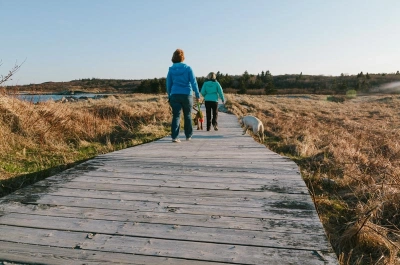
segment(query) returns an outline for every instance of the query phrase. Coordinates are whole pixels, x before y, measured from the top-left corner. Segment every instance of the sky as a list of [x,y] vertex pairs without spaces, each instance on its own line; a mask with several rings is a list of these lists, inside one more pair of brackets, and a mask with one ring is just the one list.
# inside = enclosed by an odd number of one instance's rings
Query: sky
[[184,62],[190,66],[197,77],[205,76],[211,71],[232,75],[241,75],[246,71],[255,75],[268,70],[273,75],[293,74],[337,76],[342,73],[352,75],[359,73],[391,73],[400,70],[400,0],[198,0],[0,0],[0,75],[5,76],[15,64],[22,64],[20,69],[6,85],[37,84],[50,81],[59,82],[90,78],[117,79],[148,79],[165,77],[171,64],[171,56],[177,48],[184,49],[186,58]]

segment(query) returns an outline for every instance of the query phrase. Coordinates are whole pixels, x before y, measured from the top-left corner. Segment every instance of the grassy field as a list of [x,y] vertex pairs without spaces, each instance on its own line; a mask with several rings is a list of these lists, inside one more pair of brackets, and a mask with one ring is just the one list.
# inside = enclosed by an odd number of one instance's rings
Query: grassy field
[[227,94],[227,109],[239,116],[251,114],[261,119],[264,123],[266,136],[265,145],[275,152],[290,157],[300,166],[303,178],[307,185],[315,203],[316,207],[329,239],[339,257],[341,264],[399,264],[400,221],[400,95],[362,96],[351,99],[307,95],[301,96],[252,96]]
[[112,96],[104,99],[92,100],[61,104],[50,101],[36,105],[7,96],[0,96],[0,197],[16,189],[51,175],[97,155],[148,142],[163,137],[169,133],[170,116],[169,105],[165,96],[136,94],[130,96],[116,97]]
[[[252,114],[261,119],[265,127],[265,145],[273,151],[292,158],[299,166],[331,243],[337,254],[342,265],[355,264],[395,264],[399,263],[400,221],[400,150],[399,140],[400,128],[400,95],[360,96],[351,99],[309,95],[282,95],[276,96],[227,94],[226,109],[238,116]],[[170,109],[165,96],[136,94],[128,96],[111,97],[104,99],[62,104],[50,102],[35,105],[5,96],[0,96],[0,196],[99,154],[109,152],[161,138],[169,134]]]

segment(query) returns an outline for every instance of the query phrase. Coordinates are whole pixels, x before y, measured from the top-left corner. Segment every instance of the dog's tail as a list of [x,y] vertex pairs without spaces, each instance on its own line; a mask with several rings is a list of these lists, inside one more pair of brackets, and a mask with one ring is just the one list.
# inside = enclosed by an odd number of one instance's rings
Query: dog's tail
[[260,137],[263,143],[264,141],[264,127],[262,121],[259,125],[258,132]]
[[259,126],[258,131],[263,134],[264,132],[264,128],[263,123],[260,123]]

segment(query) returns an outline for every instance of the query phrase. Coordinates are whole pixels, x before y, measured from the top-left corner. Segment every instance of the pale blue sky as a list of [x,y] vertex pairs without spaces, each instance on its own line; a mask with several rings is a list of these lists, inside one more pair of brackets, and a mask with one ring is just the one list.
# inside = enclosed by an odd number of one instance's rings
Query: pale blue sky
[[291,74],[331,75],[366,73],[388,73],[400,70],[400,0],[394,0],[239,0],[55,0],[0,0],[0,58],[3,64],[0,68],[0,75],[5,75],[15,63],[25,62],[18,73],[5,85],[18,85],[51,81],[66,81],[85,78],[141,79],[166,77],[172,54],[177,47],[185,51],[186,63],[192,67],[196,76],[204,76],[211,70],[238,76],[246,71],[253,75],[268,70],[274,75]]

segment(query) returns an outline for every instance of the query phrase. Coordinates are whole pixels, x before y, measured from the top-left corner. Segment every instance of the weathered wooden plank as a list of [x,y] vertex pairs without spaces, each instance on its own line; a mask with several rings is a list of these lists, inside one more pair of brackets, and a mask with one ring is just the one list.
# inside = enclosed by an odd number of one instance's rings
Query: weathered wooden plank
[[75,217],[98,220],[120,221],[124,221],[148,223],[176,225],[183,225],[205,227],[221,228],[242,229],[256,231],[270,231],[294,233],[299,233],[320,234],[322,230],[322,225],[318,220],[302,219],[291,220],[287,219],[257,218],[252,217],[250,218],[234,217],[218,215],[204,215],[182,214],[171,212],[164,213],[146,212],[142,212],[127,210],[104,209],[75,207],[71,206],[28,205],[24,205],[19,203],[7,203],[0,206],[0,216],[10,213],[17,213],[33,215],[39,215],[71,218]]
[[[253,208],[246,208],[227,205],[194,205],[173,203],[137,201],[130,201],[103,199],[83,198],[56,196],[47,194],[40,197],[27,197],[21,196],[19,200],[24,203],[35,204],[40,204],[70,206],[77,206],[87,208],[116,209],[123,210],[129,210],[147,212],[151,211],[156,212],[171,212],[206,215],[219,215],[235,217],[273,218],[276,219],[312,219],[316,217],[316,214],[314,210],[306,210],[298,208],[275,208],[267,205],[262,208],[255,207]],[[15,196],[13,201],[18,201]]]
[[317,251],[311,250],[297,250],[276,248],[245,246],[241,246],[230,244],[218,244],[186,241],[155,239],[115,235],[93,234],[89,231],[84,233],[42,229],[35,229],[20,227],[4,226],[0,225],[0,240],[10,242],[67,248],[118,253],[144,255],[150,255],[158,257],[166,257],[197,260],[244,264],[326,264],[326,260],[324,256],[318,257]]
[[[224,146],[216,148],[212,153],[208,152],[208,149],[203,148],[196,151],[196,157],[203,158],[207,160],[214,160],[212,159],[221,160],[225,160],[229,161],[228,156],[221,156],[221,154],[232,153],[232,158],[237,159],[247,158],[251,158],[255,161],[263,161],[262,158],[276,159],[280,162],[293,162],[288,158],[272,152],[262,145],[255,147],[235,145],[231,142],[227,142]],[[135,153],[123,150],[114,152],[112,154],[102,155],[98,156],[99,161],[107,162],[111,158],[117,157],[122,159],[139,158],[148,157],[151,159],[159,158],[157,159],[167,159],[172,158],[162,155],[167,154],[174,153],[175,148],[172,147],[167,149],[163,149],[161,153],[149,155],[147,150],[153,148],[151,144],[146,144],[140,151],[139,148],[135,148],[136,152]],[[211,141],[206,142],[201,140],[199,141],[194,141],[188,144],[196,146],[206,144],[212,148],[214,148]],[[166,142],[159,141],[159,147],[165,146]],[[176,157],[176,153],[175,155],[172,157]]]
[[[196,157],[197,158],[192,158],[198,162],[185,162],[185,168],[215,168],[221,168],[227,170],[233,170],[237,169],[253,171],[258,171],[262,172],[268,170],[281,168],[285,171],[292,171],[296,170],[296,165],[292,162],[265,161],[262,163],[256,163],[249,159],[245,159],[243,158],[234,160],[230,160],[230,163],[225,163],[222,160],[220,163],[216,163],[210,161],[202,163],[202,160]],[[135,162],[132,160],[120,160],[108,163],[106,164],[111,166],[117,164],[121,166],[121,168],[132,166],[132,165],[137,166],[144,168],[149,167],[160,167],[160,165],[167,166],[171,168],[175,168],[183,165],[175,160],[174,161],[164,160],[156,160],[152,162],[139,161]],[[187,158],[182,156],[181,160],[185,160]],[[224,155],[230,155],[225,153]]]
[[[290,170],[294,170],[296,165],[292,162],[280,162],[279,160],[273,161],[266,161],[260,162],[254,161],[248,157],[248,159],[244,158],[235,160],[230,160],[230,162],[225,161],[221,160],[222,161],[210,160],[211,161],[202,160],[197,157],[193,161],[185,162],[185,167],[190,168],[210,167],[211,168],[232,169],[239,168],[244,169],[259,170],[263,170],[277,168],[278,166],[290,171]],[[148,166],[151,167],[157,164],[157,166],[164,165],[170,168],[178,168],[183,165],[178,161],[170,159],[156,159],[152,161],[151,159],[143,160],[145,158],[139,159],[133,159],[119,159],[118,164],[124,167],[135,165],[140,165],[144,167]],[[109,163],[112,165],[114,163]]]
[[[173,172],[167,171],[164,169],[157,169],[153,171],[151,169],[144,171],[138,168],[132,169],[125,168],[127,169],[116,168],[112,170],[107,170],[100,168],[99,170],[83,172],[78,176],[97,177],[122,178],[133,179],[147,179],[170,180],[174,180],[179,179],[187,181],[206,182],[206,181],[220,183],[220,182],[233,181],[236,183],[243,183],[252,184],[268,181],[277,181],[290,182],[288,181],[302,182],[299,178],[299,173],[295,171],[283,174],[277,170],[272,171],[267,174],[263,173],[239,172],[224,171],[219,169],[215,171],[199,171],[199,170],[188,172],[184,172],[181,170],[177,170]],[[50,179],[58,179],[53,177]]]
[[298,193],[305,192],[305,188],[294,183],[289,181],[263,181],[263,182],[254,184],[250,183],[236,183],[232,177],[232,181],[218,182],[200,182],[196,181],[174,180],[141,179],[136,179],[116,178],[104,177],[80,176],[73,179],[72,181],[80,182],[97,183],[118,184],[122,185],[151,186],[176,187],[181,188],[203,189],[214,190],[226,189],[234,191],[241,191],[264,190],[271,190],[273,186],[280,185],[285,186],[293,192],[291,193]]
[[270,185],[261,186],[257,189],[247,190],[214,189],[213,190],[205,189],[194,189],[189,187],[185,188],[181,187],[145,186],[116,184],[112,183],[93,183],[73,181],[66,182],[54,181],[49,179],[34,184],[37,186],[45,186],[52,187],[55,189],[62,187],[74,189],[74,188],[83,189],[92,189],[114,191],[121,191],[151,193],[163,193],[172,195],[185,194],[189,196],[202,196],[225,197],[223,196],[234,197],[240,196],[243,197],[263,197],[261,198],[272,196],[277,193],[305,195],[309,196],[309,193],[301,187],[297,191],[280,183],[280,182]]
[[55,265],[76,264],[85,264],[89,265],[93,264],[119,264],[142,265],[152,264],[175,265],[227,265],[225,263],[201,261],[197,260],[179,259],[164,257],[148,256],[131,254],[107,252],[105,251],[96,251],[68,248],[64,248],[47,246],[32,244],[15,243],[11,242],[0,241],[0,261],[11,261],[13,262],[3,264],[16,264],[15,262],[26,264],[51,264]]
[[[150,163],[136,162],[138,163],[118,161],[119,166],[120,170],[128,169],[130,167],[145,169],[154,169],[173,170],[182,170],[187,172],[196,171],[210,171],[216,173],[220,171],[237,172],[246,172],[263,174],[267,174],[273,171],[281,171],[282,173],[289,172],[296,172],[292,164],[285,167],[283,165],[277,164],[271,162],[267,164],[263,165],[255,165],[249,163],[245,163],[225,164],[218,164],[214,165],[210,163],[198,164],[190,163],[186,163],[183,170],[182,168],[182,163],[171,162],[165,161],[161,161]],[[97,170],[101,169],[97,166]],[[106,169],[108,167],[103,167]]]
[[98,175],[100,176],[109,173],[122,174],[135,176],[148,175],[163,175],[181,176],[204,177],[202,178],[211,177],[222,178],[226,177],[230,178],[247,179],[279,179],[284,180],[288,178],[292,179],[300,183],[303,181],[299,177],[299,170],[286,169],[277,167],[260,169],[250,168],[252,169],[238,168],[216,167],[202,167],[204,168],[196,167],[185,167],[183,168],[171,167],[167,165],[163,166],[156,164],[150,165],[146,167],[142,165],[131,165],[127,166],[121,165],[113,167],[108,166],[94,167],[87,165],[91,170],[84,170],[68,171],[61,174],[50,177],[50,179],[57,179],[61,176],[69,178],[85,175]]
[[170,166],[177,166],[181,163],[192,166],[204,166],[205,164],[213,166],[220,166],[224,167],[227,165],[231,165],[235,168],[240,167],[247,169],[255,168],[261,170],[270,169],[279,166],[286,170],[296,170],[297,166],[292,160],[283,157],[263,155],[262,152],[252,155],[256,157],[248,156],[246,153],[242,156],[238,156],[233,152],[229,152],[225,150],[221,150],[220,152],[216,151],[212,156],[208,151],[203,154],[199,151],[196,151],[195,156],[188,157],[186,153],[170,154],[166,153],[166,156],[158,157],[153,153],[149,158],[150,153],[145,151],[142,153],[134,153],[124,156],[118,155],[114,157],[96,157],[95,160],[87,161],[89,163],[96,163],[95,167],[110,167],[121,164],[123,168],[133,164],[136,164],[146,166],[151,166],[159,163],[166,164],[170,164]]
[[266,158],[266,161],[258,163],[253,162],[251,158],[231,159],[229,163],[224,161],[215,165],[211,163],[207,163],[197,157],[192,160],[185,161],[183,165],[180,161],[185,160],[188,158],[184,156],[182,157],[177,157],[173,160],[165,159],[158,159],[154,161],[137,161],[126,159],[115,158],[115,161],[111,160],[105,164],[106,163],[100,161],[98,157],[84,163],[74,168],[74,170],[69,170],[70,173],[79,172],[85,172],[97,170],[113,170],[128,171],[143,168],[152,169],[150,168],[159,169],[179,169],[183,171],[193,171],[197,170],[206,171],[211,171],[215,172],[216,170],[232,172],[240,171],[245,172],[266,173],[277,172],[275,173],[295,172],[299,172],[296,164],[292,162],[287,162],[283,163],[270,161]]
[[[91,174],[101,172],[109,172],[135,174],[147,174],[162,175],[171,174],[171,172],[175,172],[179,175],[191,176],[214,177],[231,177],[233,172],[233,174],[240,173],[247,178],[263,178],[267,179],[275,176],[299,176],[298,168],[289,167],[271,166],[270,162],[267,166],[253,167],[249,168],[233,166],[215,166],[197,165],[189,164],[183,168],[181,164],[176,164],[164,162],[156,162],[147,164],[145,163],[139,163],[135,164],[128,162],[119,161],[119,166],[113,166],[107,165],[99,166],[101,165],[91,166],[92,170],[81,170],[80,175]],[[301,182],[301,179],[297,178],[295,179]]]
[[267,185],[293,186],[294,182],[303,189],[307,189],[303,181],[299,178],[299,174],[295,172],[291,174],[277,175],[279,174],[258,174],[238,172],[223,172],[219,171],[213,172],[197,171],[189,172],[175,171],[151,172],[151,170],[136,169],[130,172],[106,171],[96,171],[84,172],[78,175],[65,175],[48,178],[47,180],[52,182],[61,181],[63,182],[71,180],[79,181],[79,179],[88,178],[100,178],[113,179],[132,180],[132,182],[141,180],[146,181],[152,180],[165,182],[168,181],[182,181],[190,183],[196,182],[200,184],[205,183],[220,184],[232,183],[237,184],[262,186]]
[[54,190],[50,190],[46,187],[40,186],[31,186],[23,191],[14,193],[15,199],[21,198],[25,198],[28,193],[30,198],[34,196],[40,197],[46,194],[57,196],[84,198],[109,199],[113,200],[154,202],[159,203],[179,203],[199,205],[226,205],[249,208],[257,208],[269,205],[275,208],[290,207],[291,204],[295,208],[296,204],[303,209],[313,210],[314,206],[310,201],[308,195],[302,194],[283,194],[285,193],[271,194],[271,193],[264,197],[254,197],[250,196],[240,197],[218,197],[218,199],[212,196],[194,196],[178,195],[170,196],[166,193],[157,193],[149,194],[150,193],[135,192],[106,191],[90,189],[71,189],[62,187]]
[[199,242],[212,242],[218,244],[228,244],[249,246],[270,247],[277,247],[289,249],[314,250],[328,251],[329,247],[325,240],[325,234],[309,234],[267,231],[263,232],[239,229],[216,228],[181,225],[151,224],[138,222],[97,220],[82,218],[67,218],[48,216],[42,216],[12,213],[0,217],[0,225],[4,225],[25,227],[69,231],[98,233],[114,235],[116,234],[126,236],[190,241]]

